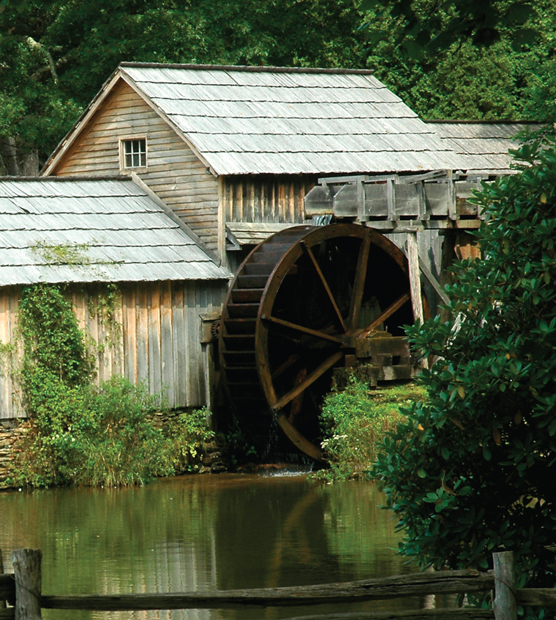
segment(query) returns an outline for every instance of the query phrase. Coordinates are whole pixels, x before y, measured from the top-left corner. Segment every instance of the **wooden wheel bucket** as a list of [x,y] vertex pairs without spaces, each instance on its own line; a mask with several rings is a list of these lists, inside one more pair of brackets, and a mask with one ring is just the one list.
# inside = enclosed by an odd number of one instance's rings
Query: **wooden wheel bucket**
[[321,460],[319,417],[323,397],[330,389],[333,368],[344,365],[345,356],[354,353],[357,341],[376,329],[386,329],[391,335],[403,335],[402,325],[413,322],[407,261],[403,253],[388,239],[373,229],[353,224],[334,224],[322,227],[302,226],[292,227],[274,235],[256,247],[241,265],[229,291],[223,311],[220,333],[220,362],[228,398],[243,428],[259,446],[267,446],[275,420],[296,448],[316,460]]

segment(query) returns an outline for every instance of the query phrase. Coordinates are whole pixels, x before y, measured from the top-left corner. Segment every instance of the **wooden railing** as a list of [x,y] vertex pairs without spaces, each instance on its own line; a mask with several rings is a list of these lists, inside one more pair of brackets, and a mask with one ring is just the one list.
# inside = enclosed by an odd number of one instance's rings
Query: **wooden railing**
[[[556,608],[556,589],[515,589],[513,554],[509,552],[494,554],[494,570],[487,573],[471,570],[428,572],[361,581],[308,586],[219,591],[207,593],[199,592],[156,594],[129,594],[64,596],[60,595],[43,595],[41,591],[41,552],[37,549],[23,549],[12,552],[14,574],[0,574],[0,619],[41,620],[41,608],[109,611],[191,609],[236,609],[250,607],[276,607],[347,603],[392,599],[435,594],[471,594],[495,590],[493,609],[457,608],[426,609],[390,612],[362,612],[312,616],[304,616],[303,620],[327,620],[356,618],[360,620],[410,618],[414,620],[477,620],[482,619],[517,620],[517,604]],[[2,564],[0,553],[0,572]]]

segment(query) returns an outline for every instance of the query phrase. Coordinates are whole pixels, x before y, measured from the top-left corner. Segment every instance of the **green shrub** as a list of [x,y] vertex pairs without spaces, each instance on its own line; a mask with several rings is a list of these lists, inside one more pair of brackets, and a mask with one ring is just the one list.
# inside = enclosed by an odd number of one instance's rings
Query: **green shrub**
[[88,386],[82,414],[82,422],[77,428],[72,461],[73,465],[71,483],[95,486],[112,486],[141,484],[150,480],[158,474],[169,474],[174,472],[171,467],[163,468],[164,437],[162,432],[153,425],[152,414],[161,408],[160,397],[149,395],[144,384],[132,385],[127,379],[116,377],[98,387]]
[[208,428],[207,417],[211,413],[204,407],[191,412],[183,413],[171,420],[165,433],[164,462],[166,467],[170,467],[173,474],[177,474],[198,471],[204,452],[204,444],[214,438],[214,432]]
[[152,396],[144,385],[134,385],[124,378],[116,377],[98,387],[92,384],[93,367],[89,357],[70,302],[60,287],[42,284],[23,289],[19,311],[19,328],[23,338],[23,360],[20,375],[24,405],[29,416],[26,432],[16,447],[16,456],[12,464],[8,484],[20,486],[43,486],[77,484],[100,486],[141,484],[155,477],[193,471],[198,466],[203,443],[213,436],[207,426],[205,410],[177,415],[165,429],[155,422],[153,414],[165,408],[160,395]]
[[371,389],[368,385],[352,376],[345,390],[341,391],[334,391],[327,395],[320,418],[323,438],[322,449],[331,469],[318,472],[316,477],[328,479],[348,478],[356,472],[369,471],[376,460],[385,432],[394,429],[403,418],[399,408],[403,405],[416,400],[421,400],[426,396],[423,388],[412,384],[395,386],[382,389]]
[[155,421],[154,414],[163,409],[160,397],[150,395],[143,384],[136,386],[124,378],[116,377],[98,387],[89,385],[71,389],[58,385],[50,393],[29,423],[29,430],[19,444],[9,482],[17,486],[45,486],[74,484],[94,486],[114,486],[142,484],[156,477],[174,475],[198,470],[204,446],[213,436],[213,432],[208,429],[205,409],[182,413],[174,417],[166,428]]
[[477,199],[487,217],[478,236],[485,259],[458,263],[455,270],[456,283],[447,289],[453,319],[444,324],[437,318],[408,330],[413,342],[425,356],[438,356],[438,361],[421,377],[432,398],[408,413],[408,417],[387,440],[385,453],[379,457],[376,474],[382,478],[390,506],[398,515],[406,536],[401,551],[424,565],[454,568],[473,567],[490,568],[494,551],[513,550],[518,569],[518,587],[555,587],[554,552],[556,541],[556,259],[556,150],[553,142],[540,151],[538,143],[522,147],[516,156],[527,163],[521,172],[486,185]]

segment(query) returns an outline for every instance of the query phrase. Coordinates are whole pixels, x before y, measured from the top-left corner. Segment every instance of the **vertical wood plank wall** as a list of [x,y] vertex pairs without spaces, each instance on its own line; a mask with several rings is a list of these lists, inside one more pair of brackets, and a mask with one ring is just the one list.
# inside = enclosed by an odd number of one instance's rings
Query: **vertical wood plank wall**
[[[186,281],[127,284],[121,285],[121,300],[116,306],[115,322],[121,324],[121,335],[110,330],[109,325],[94,309],[100,288],[94,286],[74,290],[71,295],[75,313],[81,328],[98,344],[89,347],[97,362],[97,382],[105,381],[111,377],[125,375],[132,383],[147,382],[151,394],[163,391],[171,407],[195,407],[207,404],[207,345],[201,343],[201,316],[220,312],[228,282],[218,281]],[[20,288],[0,289],[0,344],[13,343],[19,348],[13,356],[15,367],[21,358],[21,344],[15,336],[17,313]],[[8,356],[3,349],[0,353],[0,419],[26,417],[21,406],[19,388],[12,380]]]
[[246,176],[230,176],[225,178],[222,187],[223,196],[221,197],[227,222],[280,223],[304,223],[304,197],[317,181],[317,177],[297,175],[257,175],[252,177]]
[[127,172],[120,169],[119,140],[128,137],[147,137],[147,168],[133,169],[149,187],[189,225],[210,249],[218,251],[218,179],[212,175],[189,147],[167,123],[128,85],[122,80],[100,108],[74,145],[59,163],[54,171],[55,176],[82,175],[116,175]]
[[[0,418],[17,418],[25,416],[21,407],[19,391],[12,381],[11,372],[16,366],[22,355],[21,344],[14,336],[17,324],[16,316],[19,299],[19,287],[7,287],[0,290],[0,345],[2,349],[0,353]],[[10,345],[14,346],[13,352],[9,352],[6,347]]]

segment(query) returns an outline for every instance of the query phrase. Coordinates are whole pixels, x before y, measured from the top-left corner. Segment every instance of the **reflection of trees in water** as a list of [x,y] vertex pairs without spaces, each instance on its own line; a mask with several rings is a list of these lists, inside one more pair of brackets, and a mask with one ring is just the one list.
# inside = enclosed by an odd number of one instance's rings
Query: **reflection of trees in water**
[[[302,478],[262,478],[254,476],[191,476],[131,489],[60,489],[27,493],[8,493],[0,495],[0,544],[8,565],[11,549],[21,547],[40,547],[43,551],[44,593],[66,593],[171,592],[194,590],[268,587],[370,578],[404,571],[403,561],[392,553],[398,539],[389,515],[377,506],[382,502],[375,485],[357,482],[326,485],[308,482]],[[200,610],[123,613],[45,611],[45,620],[124,620],[137,619],[207,620],[211,618],[242,620],[285,617],[311,612],[284,608],[279,610],[210,611]]]
[[[244,486],[241,492],[231,499],[224,491],[219,498],[218,520],[216,530],[216,541],[219,589],[228,589],[260,587],[271,587],[317,583],[319,567],[328,562],[328,557],[322,517],[325,501],[319,494],[316,487],[302,478],[254,478],[250,484]],[[337,566],[329,567],[337,573]]]
[[[0,505],[0,515],[8,526],[0,534],[0,544],[6,557],[11,555],[11,549],[26,546],[40,547],[43,552],[43,592],[48,593],[72,594],[91,593],[164,592],[208,589],[214,581],[215,572],[212,533],[214,503],[210,493],[205,493],[201,484],[190,484],[184,479],[182,484],[155,483],[146,487],[121,489],[60,489],[3,495]],[[93,618],[101,620],[154,619],[209,620],[212,612],[204,610],[145,612],[70,612],[44,610],[45,620],[82,620]]]
[[401,539],[401,535],[395,531],[396,523],[391,512],[385,511],[382,507],[385,503],[385,497],[379,492],[377,483],[352,481],[345,484],[335,485],[332,494],[330,486],[320,486],[320,492],[327,496],[326,508],[324,516],[326,536],[330,554],[341,557],[341,580],[350,580],[352,575],[361,575],[354,579],[365,579],[404,573],[410,570],[402,557],[391,552],[397,548],[397,542]]
[[[385,501],[374,483],[354,482],[325,485],[299,480],[295,482],[287,481],[282,487],[274,481],[268,482],[273,487],[265,488],[265,482],[250,485],[241,496],[240,506],[232,506],[223,496],[218,512],[217,543],[218,589],[299,585],[376,578],[409,571],[403,559],[395,555],[394,550],[400,537],[395,531],[395,524],[388,513],[379,507]],[[345,605],[331,605],[318,608],[313,612],[308,608],[276,608],[265,610],[220,611],[217,616],[221,619],[248,620],[281,618],[312,613],[330,613],[346,611]],[[403,607],[403,602],[358,603],[352,610],[390,609]],[[224,548],[227,540],[233,551],[228,555],[236,560],[227,565],[221,561],[218,552]],[[419,607],[419,601],[414,601],[413,605]]]

